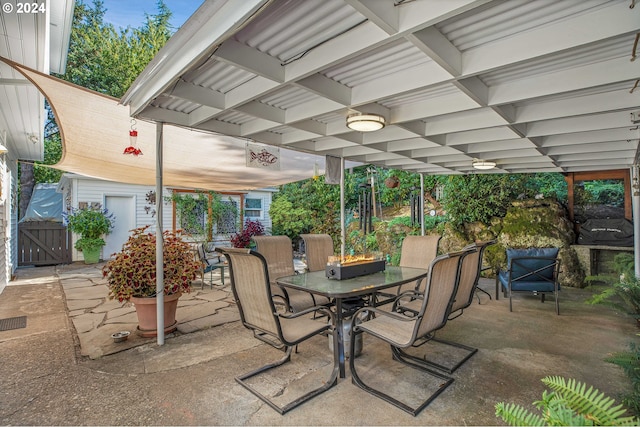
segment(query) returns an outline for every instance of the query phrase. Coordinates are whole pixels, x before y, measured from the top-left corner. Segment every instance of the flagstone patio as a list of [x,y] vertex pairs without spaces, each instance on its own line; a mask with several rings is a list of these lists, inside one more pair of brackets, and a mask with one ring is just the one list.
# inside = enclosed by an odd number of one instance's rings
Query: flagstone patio
[[[59,273],[70,318],[76,330],[80,345],[80,354],[93,359],[156,341],[156,338],[144,338],[135,333],[137,325],[137,317],[133,303],[109,300],[107,284],[100,272],[103,264],[87,265],[77,263],[66,266],[59,266]],[[192,292],[181,296],[179,301],[177,313],[177,333],[181,334],[190,333],[239,320],[239,314],[235,305],[229,284],[228,269],[225,285],[221,286],[220,271],[213,272],[213,286],[206,281],[203,287],[200,281],[194,282]],[[129,338],[122,342],[114,342],[110,335],[120,331],[130,331]]]

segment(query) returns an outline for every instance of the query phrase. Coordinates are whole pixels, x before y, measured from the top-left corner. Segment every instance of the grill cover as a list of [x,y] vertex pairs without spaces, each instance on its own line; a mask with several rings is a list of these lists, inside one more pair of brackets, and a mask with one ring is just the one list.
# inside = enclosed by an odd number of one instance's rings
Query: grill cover
[[591,245],[624,246],[634,246],[634,237],[633,224],[629,221],[625,219],[589,219],[581,227],[578,240],[578,244]]

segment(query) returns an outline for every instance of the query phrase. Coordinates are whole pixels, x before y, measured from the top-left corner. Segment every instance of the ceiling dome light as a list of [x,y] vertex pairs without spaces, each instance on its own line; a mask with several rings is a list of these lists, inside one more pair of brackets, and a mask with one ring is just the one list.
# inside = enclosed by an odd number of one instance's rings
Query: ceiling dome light
[[379,115],[375,114],[355,114],[347,117],[346,124],[350,129],[362,132],[367,132],[376,131],[382,129],[385,125],[385,118]]
[[487,161],[479,159],[475,159],[472,161],[472,165],[474,169],[483,170],[488,170],[492,169],[496,167],[496,162],[491,161]]

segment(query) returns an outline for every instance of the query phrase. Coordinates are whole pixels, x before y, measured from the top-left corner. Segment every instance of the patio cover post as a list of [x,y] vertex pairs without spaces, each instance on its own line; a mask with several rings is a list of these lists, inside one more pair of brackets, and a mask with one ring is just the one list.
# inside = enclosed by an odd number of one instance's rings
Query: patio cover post
[[157,345],[164,345],[164,293],[163,260],[163,234],[162,223],[163,219],[162,210],[163,205],[162,201],[163,189],[163,123],[156,123],[156,291],[157,313],[157,322],[156,326],[157,332]]
[[340,207],[341,229],[341,257],[345,257],[346,228],[345,223],[345,181],[345,161],[344,157],[341,157],[340,172]]
[[634,231],[634,257],[635,273],[636,277],[640,277],[640,189],[636,187],[638,180],[640,180],[639,173],[639,164],[634,164],[630,170],[632,186],[631,190],[632,206],[632,215]]
[[424,236],[425,234],[424,211],[424,176],[421,172],[420,175],[420,215],[421,235]]

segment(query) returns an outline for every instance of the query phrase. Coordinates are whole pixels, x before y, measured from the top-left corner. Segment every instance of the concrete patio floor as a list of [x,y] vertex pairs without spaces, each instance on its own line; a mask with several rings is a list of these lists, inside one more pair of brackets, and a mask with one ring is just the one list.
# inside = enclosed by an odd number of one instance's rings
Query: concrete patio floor
[[[502,400],[528,406],[540,397],[544,388],[540,379],[548,375],[559,375],[588,383],[614,397],[631,386],[619,367],[602,360],[611,352],[625,350],[638,332],[634,322],[606,307],[585,305],[583,301],[592,293],[587,289],[562,289],[559,316],[555,315],[552,302],[541,304],[537,298],[516,296],[513,314],[508,311],[508,300],[491,300],[481,293],[482,305],[475,303],[461,317],[447,324],[437,336],[480,348],[477,354],[452,375],[455,382],[415,418],[352,385],[349,373],[333,388],[282,417],[235,382],[233,377],[280,358],[282,353],[257,340],[240,323],[228,288],[195,290],[178,309],[179,331],[168,336],[164,346],[157,346],[154,339],[141,340],[133,333],[129,341],[115,345],[109,336],[116,330],[136,328],[129,309],[105,300],[97,289],[104,286],[98,268],[74,264],[67,266],[18,269],[16,279],[0,295],[0,318],[27,316],[27,328],[0,331],[0,423],[15,425],[499,425],[493,405]],[[331,360],[326,337],[317,337],[301,345],[291,364],[257,382],[256,386],[285,400],[330,372]],[[378,381],[402,396],[421,396],[431,384],[423,384],[418,371],[395,367],[387,347],[366,336],[363,354],[356,360],[366,378]],[[493,280],[483,280],[481,286],[493,293]],[[430,343],[429,352],[440,353]]]

